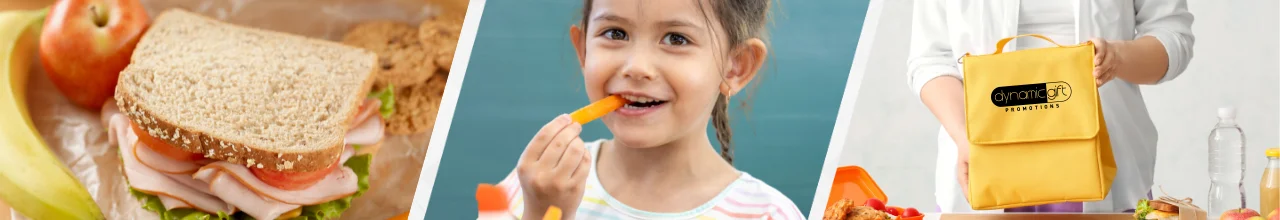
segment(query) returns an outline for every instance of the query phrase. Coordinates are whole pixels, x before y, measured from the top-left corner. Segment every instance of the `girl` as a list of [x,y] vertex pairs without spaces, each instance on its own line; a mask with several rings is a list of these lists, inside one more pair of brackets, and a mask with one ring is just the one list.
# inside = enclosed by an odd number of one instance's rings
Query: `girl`
[[[585,142],[579,137],[582,127],[564,114],[550,121],[530,141],[514,172],[499,184],[511,193],[511,211],[519,216],[541,217],[550,206],[561,207],[567,219],[765,219],[803,219],[798,208],[780,192],[748,174],[733,168],[727,109],[729,98],[749,83],[761,68],[768,52],[762,38],[770,3],[766,0],[586,0],[584,6],[582,22],[569,31],[583,71],[587,95],[593,101],[612,95],[622,95],[631,103],[601,119],[616,139]],[[706,131],[708,121],[713,121],[721,147],[715,151]]]
[[[916,0],[908,62],[909,83],[944,128],[939,133],[939,150],[936,183],[937,200],[943,212],[972,212],[966,198],[968,178],[968,143],[966,139],[961,69],[956,61],[966,53],[988,54],[994,51],[995,42],[1005,37],[1031,33],[1042,34],[1060,43],[1083,42],[1091,38],[1095,45],[1095,78],[1118,169],[1111,191],[1104,201],[1085,203],[1062,203],[995,211],[1020,212],[1119,212],[1133,209],[1140,199],[1148,199],[1154,176],[1157,133],[1145,106],[1139,85],[1153,85],[1173,80],[1184,71],[1191,57],[1194,40],[1191,30],[1193,18],[1184,0],[1130,1],[1097,0],[1055,1],[1012,0],[1008,1],[966,1]],[[1005,50],[1042,48],[1054,46],[1043,40],[1016,40]]]

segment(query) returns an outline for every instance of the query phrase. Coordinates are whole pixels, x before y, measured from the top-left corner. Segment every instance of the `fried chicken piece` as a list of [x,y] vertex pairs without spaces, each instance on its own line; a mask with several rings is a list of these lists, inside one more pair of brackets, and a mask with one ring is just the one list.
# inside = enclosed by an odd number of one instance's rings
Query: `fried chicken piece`
[[873,209],[872,207],[860,206],[848,199],[844,199],[833,204],[828,208],[824,214],[824,220],[888,220],[892,219],[887,213]]
[[890,220],[891,218],[887,213],[873,209],[874,208],[863,206],[859,206],[854,208],[851,218],[848,218],[848,220]]
[[851,216],[853,209],[858,206],[852,201],[848,199],[844,199],[837,202],[833,204],[828,208],[824,214],[824,220],[845,220],[849,216]]

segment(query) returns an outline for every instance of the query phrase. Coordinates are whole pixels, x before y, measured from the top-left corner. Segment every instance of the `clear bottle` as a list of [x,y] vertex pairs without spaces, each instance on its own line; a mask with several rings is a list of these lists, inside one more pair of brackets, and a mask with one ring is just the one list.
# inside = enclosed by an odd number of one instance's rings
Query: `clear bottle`
[[1280,207],[1280,148],[1271,148],[1266,151],[1267,164],[1262,175],[1260,186],[1260,204],[1262,209],[1258,210],[1263,216],[1268,216],[1273,213],[1280,217],[1280,213],[1277,213],[1277,208]]
[[1219,121],[1209,135],[1209,172],[1211,181],[1208,199],[1210,216],[1216,216],[1229,210],[1242,208],[1246,206],[1243,182],[1244,164],[1244,153],[1245,139],[1242,129],[1237,125],[1235,120],[1236,112],[1234,108],[1227,107],[1217,109]]

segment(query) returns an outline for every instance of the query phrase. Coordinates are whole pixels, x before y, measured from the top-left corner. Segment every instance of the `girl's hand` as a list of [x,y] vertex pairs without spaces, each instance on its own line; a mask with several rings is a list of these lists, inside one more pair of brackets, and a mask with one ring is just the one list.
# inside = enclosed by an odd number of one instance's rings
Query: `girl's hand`
[[521,185],[523,189],[525,207],[523,216],[533,218],[544,215],[550,206],[559,207],[564,214],[564,219],[572,219],[584,195],[585,181],[590,169],[590,158],[579,136],[581,129],[581,125],[573,122],[568,115],[561,115],[542,127],[527,146],[517,166],[517,171]]
[[1100,38],[1091,39],[1095,46],[1095,57],[1093,74],[1095,78],[1096,84],[1099,87],[1112,80],[1119,74],[1116,71],[1123,61],[1122,56],[1119,55],[1118,49],[1119,43],[1115,42],[1111,42]]

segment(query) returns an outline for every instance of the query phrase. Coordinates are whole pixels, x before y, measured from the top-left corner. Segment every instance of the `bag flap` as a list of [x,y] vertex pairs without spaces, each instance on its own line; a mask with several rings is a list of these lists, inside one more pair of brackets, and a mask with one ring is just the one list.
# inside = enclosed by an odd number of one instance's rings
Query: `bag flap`
[[963,59],[966,126],[968,140],[973,144],[994,144],[1094,138],[1098,133],[1101,125],[1096,83],[1093,76],[1093,44],[1087,42],[1079,45],[1042,48],[975,56],[966,55]]

